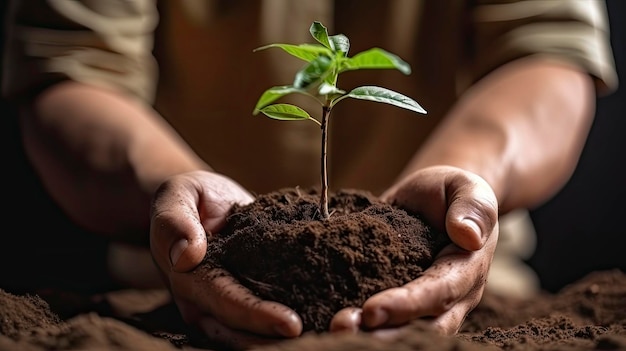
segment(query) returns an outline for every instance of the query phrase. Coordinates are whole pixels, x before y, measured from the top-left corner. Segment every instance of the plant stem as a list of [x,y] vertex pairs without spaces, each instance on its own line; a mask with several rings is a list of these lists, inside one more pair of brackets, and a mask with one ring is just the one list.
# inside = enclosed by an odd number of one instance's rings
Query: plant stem
[[323,220],[327,220],[329,218],[328,199],[328,183],[327,160],[327,138],[328,120],[330,116],[331,107],[327,106],[323,106],[322,112],[321,131],[321,178],[321,191],[319,208]]

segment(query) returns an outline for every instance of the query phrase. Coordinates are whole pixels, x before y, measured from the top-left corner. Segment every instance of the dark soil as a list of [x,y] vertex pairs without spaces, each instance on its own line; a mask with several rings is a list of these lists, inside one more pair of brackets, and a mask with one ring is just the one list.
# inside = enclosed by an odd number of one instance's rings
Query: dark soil
[[280,302],[293,308],[302,318],[305,332],[313,330],[319,332],[327,330],[332,316],[343,307],[361,306],[366,299],[381,290],[402,285],[416,278],[431,265],[435,255],[450,241],[445,233],[438,233],[422,221],[419,216],[382,202],[368,192],[344,190],[329,196],[329,210],[332,214],[328,220],[321,220],[319,213],[319,194],[314,190],[307,191],[290,188],[259,196],[254,203],[243,207],[235,207],[228,218],[226,227],[210,242],[206,262],[210,266],[220,266],[230,272],[241,282],[264,299]]
[[[365,333],[350,335],[309,333],[300,338],[268,346],[258,347],[255,351],[323,351],[346,350],[381,351],[462,351],[483,350],[506,351],[561,351],[626,350],[626,273],[617,270],[595,272],[555,294],[541,294],[532,299],[521,300],[495,295],[487,290],[480,304],[468,317],[461,331],[456,336],[443,336],[431,331],[418,321],[409,326],[401,336],[387,340],[376,339]],[[103,296],[93,296],[88,299],[59,292],[46,292],[52,304],[34,295],[17,296],[0,290],[0,351],[88,350],[107,351],[130,351],[221,350],[201,341],[197,334],[183,325],[165,291],[145,291],[133,290],[113,292]],[[66,310],[91,310],[62,318],[53,313],[59,308]]]

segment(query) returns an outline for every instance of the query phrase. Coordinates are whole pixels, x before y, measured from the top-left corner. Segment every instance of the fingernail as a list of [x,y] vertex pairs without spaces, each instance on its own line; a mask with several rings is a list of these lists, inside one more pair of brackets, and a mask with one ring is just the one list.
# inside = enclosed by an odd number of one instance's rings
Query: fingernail
[[189,244],[188,245],[188,240],[185,239],[181,239],[173,244],[170,250],[170,261],[173,269],[175,267],[183,253],[187,248]]
[[462,223],[474,232],[479,242],[482,242],[482,232],[480,227],[477,222],[472,219],[468,218],[462,219]]
[[464,224],[471,228],[476,234],[476,235],[480,236],[480,228],[476,222],[476,221],[470,218],[467,218],[463,219],[463,224]]

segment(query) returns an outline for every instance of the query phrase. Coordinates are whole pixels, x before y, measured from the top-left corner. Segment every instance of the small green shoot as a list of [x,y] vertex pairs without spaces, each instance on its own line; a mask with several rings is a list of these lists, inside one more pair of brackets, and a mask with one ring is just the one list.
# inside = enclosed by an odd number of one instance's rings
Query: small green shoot
[[[419,113],[426,114],[425,110],[414,100],[400,93],[379,86],[361,86],[347,92],[337,88],[338,75],[343,72],[366,69],[396,69],[408,76],[411,72],[410,65],[397,56],[380,48],[374,48],[358,53],[352,57],[348,56],[350,45],[349,39],[343,34],[329,36],[326,27],[315,20],[308,31],[319,44],[271,44],[257,48],[254,52],[271,48],[279,48],[307,63],[296,75],[292,85],[275,86],[265,91],[259,99],[253,111],[254,116],[260,113],[277,120],[311,120],[320,126],[322,133],[321,158],[321,184],[320,213],[323,219],[329,219],[328,198],[327,152],[327,131],[331,110],[337,103],[347,98],[359,99],[389,104]],[[300,107],[290,104],[273,102],[284,96],[297,93],[307,95],[319,102],[322,108],[321,118],[318,120]]]

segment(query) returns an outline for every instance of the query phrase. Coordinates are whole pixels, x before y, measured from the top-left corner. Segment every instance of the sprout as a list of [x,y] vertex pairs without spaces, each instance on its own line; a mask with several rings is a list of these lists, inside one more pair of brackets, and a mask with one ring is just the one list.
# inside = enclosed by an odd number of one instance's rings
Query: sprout
[[[411,72],[410,65],[397,56],[380,48],[374,48],[358,53],[352,57],[348,56],[350,45],[349,39],[343,34],[329,36],[326,27],[315,20],[308,31],[319,44],[271,44],[257,48],[254,52],[271,48],[278,48],[306,62],[305,66],[297,72],[292,85],[275,86],[266,90],[258,100],[253,112],[254,116],[260,113],[277,120],[311,120],[320,126],[322,132],[321,147],[321,194],[319,210],[323,219],[329,219],[328,200],[327,152],[327,131],[331,110],[339,102],[347,98],[351,98],[389,104],[419,113],[426,114],[425,110],[415,101],[409,97],[389,89],[376,86],[360,86],[347,93],[337,87],[338,75],[343,72],[365,69],[396,69],[408,76]],[[322,108],[322,114],[319,120],[313,117],[305,110],[295,105],[274,102],[284,96],[295,93],[307,95],[319,102]]]

